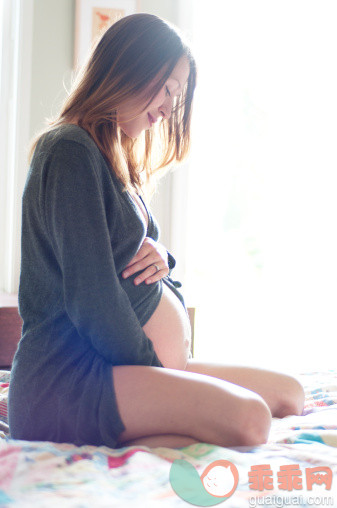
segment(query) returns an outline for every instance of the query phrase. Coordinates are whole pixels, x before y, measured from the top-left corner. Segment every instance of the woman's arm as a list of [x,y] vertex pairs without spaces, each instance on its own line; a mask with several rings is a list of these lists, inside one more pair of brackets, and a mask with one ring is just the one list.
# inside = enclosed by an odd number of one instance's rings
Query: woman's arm
[[120,285],[116,270],[103,198],[103,191],[100,180],[96,173],[96,162],[89,151],[80,144],[69,141],[63,141],[58,143],[46,170],[44,192],[45,220],[53,248],[62,273],[65,308],[71,320],[81,336],[92,343],[93,347],[104,357],[113,364],[133,364],[162,366],[151,341],[145,334],[133,310],[127,295]]

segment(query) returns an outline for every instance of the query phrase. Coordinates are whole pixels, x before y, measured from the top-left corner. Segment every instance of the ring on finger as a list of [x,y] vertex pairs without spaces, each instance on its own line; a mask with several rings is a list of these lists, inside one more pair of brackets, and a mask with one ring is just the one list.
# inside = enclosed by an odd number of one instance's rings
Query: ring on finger
[[156,272],[157,272],[161,269],[157,266],[159,265],[154,264],[152,265],[156,268]]

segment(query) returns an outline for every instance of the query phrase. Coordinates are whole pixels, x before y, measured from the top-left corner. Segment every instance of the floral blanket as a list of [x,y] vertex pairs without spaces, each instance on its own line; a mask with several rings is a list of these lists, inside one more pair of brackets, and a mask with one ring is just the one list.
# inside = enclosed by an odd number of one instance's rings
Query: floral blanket
[[252,448],[225,448],[203,443],[179,449],[139,447],[131,446],[116,450],[105,447],[84,446],[78,447],[68,443],[36,442],[21,441],[10,439],[6,430],[8,384],[10,380],[8,372],[0,371],[0,432],[0,507],[73,507],[154,507],[211,506],[219,504],[233,508],[264,506],[280,507],[287,506],[337,506],[337,371],[302,373],[301,378],[306,390],[306,403],[303,415],[273,420],[268,444]]

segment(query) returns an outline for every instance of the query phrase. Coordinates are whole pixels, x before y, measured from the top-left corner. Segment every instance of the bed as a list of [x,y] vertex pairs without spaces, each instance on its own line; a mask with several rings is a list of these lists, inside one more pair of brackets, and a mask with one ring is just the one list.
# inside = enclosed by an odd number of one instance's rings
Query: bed
[[[264,445],[251,448],[246,447],[224,448],[207,443],[201,443],[178,449],[132,446],[116,449],[100,446],[76,446],[71,443],[35,442],[11,439],[8,426],[7,403],[11,362],[20,336],[21,320],[16,307],[0,307],[0,507],[61,507],[126,507],[130,506],[149,507],[210,506],[220,504],[227,507],[284,506],[337,506],[337,371],[328,370],[324,372],[300,372],[299,376],[305,388],[306,396],[305,408],[302,417],[289,416],[283,419],[274,418],[268,442]],[[211,473],[228,471],[232,472],[232,482],[225,494],[209,490],[204,482],[206,476],[212,482]]]

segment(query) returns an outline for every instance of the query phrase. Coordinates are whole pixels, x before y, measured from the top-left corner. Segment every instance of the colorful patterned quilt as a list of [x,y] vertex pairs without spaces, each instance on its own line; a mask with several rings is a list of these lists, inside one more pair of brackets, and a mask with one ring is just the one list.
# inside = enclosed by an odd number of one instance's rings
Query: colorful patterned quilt
[[84,446],[78,447],[71,444],[58,444],[50,442],[30,442],[10,439],[6,430],[9,372],[0,371],[0,426],[0,477],[0,507],[72,508],[101,507],[136,507],[153,508],[221,505],[227,508],[241,508],[263,506],[279,507],[294,506],[337,506],[337,371],[305,373],[300,376],[306,391],[305,413],[300,417],[292,416],[281,419],[274,418],[268,443],[254,448],[224,448],[205,443],[197,444],[181,449],[156,448],[152,449],[144,446],[131,446],[116,450],[105,447]]

